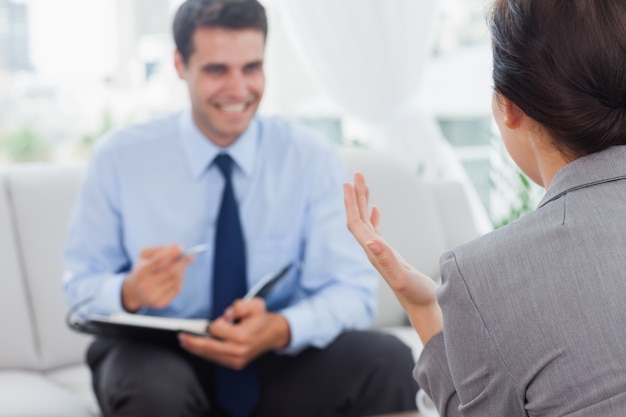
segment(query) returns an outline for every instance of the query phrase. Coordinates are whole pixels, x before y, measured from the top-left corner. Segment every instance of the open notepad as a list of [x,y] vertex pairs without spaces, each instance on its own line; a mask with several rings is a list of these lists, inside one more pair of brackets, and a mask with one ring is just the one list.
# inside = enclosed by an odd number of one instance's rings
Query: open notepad
[[109,316],[92,316],[86,321],[70,323],[70,327],[77,331],[103,337],[122,337],[152,342],[171,343],[177,344],[177,334],[181,332],[190,333],[195,335],[208,337],[209,319],[190,319],[161,317],[124,313],[116,313]]
[[160,317],[120,312],[111,315],[107,317],[103,316],[93,316],[90,321],[96,321],[102,323],[110,323],[151,328],[165,330],[178,331],[182,331],[199,334],[207,334],[209,320],[205,319],[196,319],[176,318]]
[[[183,332],[206,337],[210,336],[208,327],[210,323],[208,319],[193,319],[160,317],[126,313],[125,312],[115,313],[108,316],[90,316],[87,320],[76,317],[76,313],[81,305],[92,300],[88,299],[71,308],[66,319],[67,323],[70,328],[76,331],[104,337],[122,337],[150,341],[177,343],[177,334]],[[274,287],[287,273],[295,264],[289,263],[278,270],[267,274],[254,284],[244,296],[243,300],[249,300],[255,297],[265,298]]]

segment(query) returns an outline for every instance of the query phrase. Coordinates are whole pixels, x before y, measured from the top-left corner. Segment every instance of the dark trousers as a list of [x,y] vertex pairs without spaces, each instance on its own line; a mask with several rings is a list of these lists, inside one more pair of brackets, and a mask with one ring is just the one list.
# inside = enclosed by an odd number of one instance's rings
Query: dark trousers
[[[356,331],[343,334],[325,349],[308,348],[296,356],[269,353],[257,359],[256,363],[260,384],[261,398],[251,417],[308,417],[359,416],[415,410],[415,396],[418,388],[411,374],[414,365],[411,350],[394,336],[372,331]],[[166,347],[117,339],[96,339],[88,350],[87,361],[92,371],[94,389],[104,417],[121,416],[152,417],[200,416],[221,417],[226,415],[215,407],[212,379],[213,368],[212,364],[175,347]]]

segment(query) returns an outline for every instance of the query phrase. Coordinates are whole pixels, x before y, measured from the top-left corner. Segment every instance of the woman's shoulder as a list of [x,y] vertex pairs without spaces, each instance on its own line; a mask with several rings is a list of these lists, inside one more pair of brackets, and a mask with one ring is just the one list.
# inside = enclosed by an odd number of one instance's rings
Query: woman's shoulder
[[544,206],[507,225],[493,231],[468,243],[461,245],[443,254],[441,259],[442,277],[446,273],[445,269],[452,267],[456,269],[469,286],[486,287],[494,287],[504,280],[503,286],[520,276],[521,271],[537,268],[536,259],[550,256],[560,235],[560,229],[563,224],[564,201],[554,201],[550,205]]

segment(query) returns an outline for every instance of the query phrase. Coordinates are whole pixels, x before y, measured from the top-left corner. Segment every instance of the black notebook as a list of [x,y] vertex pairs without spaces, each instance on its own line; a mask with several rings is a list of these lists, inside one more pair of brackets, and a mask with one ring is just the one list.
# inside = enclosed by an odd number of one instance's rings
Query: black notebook
[[124,313],[117,313],[109,316],[93,316],[84,321],[68,318],[68,324],[73,330],[98,336],[128,338],[146,341],[173,344],[178,344],[177,333],[184,332],[199,336],[209,337],[208,328],[210,322],[206,319],[192,319],[170,318]]

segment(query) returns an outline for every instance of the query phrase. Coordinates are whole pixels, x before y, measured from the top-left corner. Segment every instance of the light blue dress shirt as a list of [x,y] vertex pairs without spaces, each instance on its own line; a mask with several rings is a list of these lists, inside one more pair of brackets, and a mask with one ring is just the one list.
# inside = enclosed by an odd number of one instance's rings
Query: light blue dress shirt
[[255,117],[247,131],[232,145],[225,149],[216,147],[198,129],[187,110],[145,123],[110,133],[96,146],[71,216],[64,256],[65,268],[64,291],[71,306],[93,296],[92,300],[82,311],[88,314],[109,314],[121,311],[121,285],[141,251],[147,247],[177,243],[187,247],[203,243],[210,246],[187,267],[181,293],[164,309],[141,309],[142,314],[173,317],[208,318],[212,297],[212,270],[215,227],[224,181],[213,161],[218,153],[227,152],[234,160],[233,179],[246,241],[248,287],[269,272],[276,271],[291,261],[299,264],[272,291],[266,302],[268,310],[283,313],[291,326],[291,343],[285,352],[296,352],[307,346],[325,347],[343,330],[364,328],[370,325],[375,314],[375,289],[378,278],[361,249],[346,228],[341,183],[349,179],[342,161],[331,144],[306,129],[279,118]]

